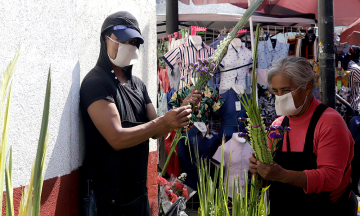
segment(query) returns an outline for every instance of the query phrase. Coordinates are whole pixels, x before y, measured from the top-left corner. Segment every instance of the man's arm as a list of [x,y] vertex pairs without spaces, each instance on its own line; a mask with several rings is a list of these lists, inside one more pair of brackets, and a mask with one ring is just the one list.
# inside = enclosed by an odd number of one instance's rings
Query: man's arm
[[[147,104],[147,115],[148,117],[151,121],[156,119],[158,117],[154,107],[152,103],[148,103],[150,104]],[[157,131],[159,132],[150,138],[156,139],[161,137],[164,136],[170,132],[171,132],[171,128],[167,128],[169,129],[165,131]]]
[[113,149],[118,150],[129,148],[139,144],[154,136],[159,133],[163,134],[167,134],[171,128],[182,127],[188,125],[191,114],[191,106],[186,106],[168,111],[164,116],[154,119],[147,123],[135,127],[127,128],[122,128],[121,123],[120,116],[114,103],[102,99],[92,103],[87,110],[94,124],[102,135],[112,147]]

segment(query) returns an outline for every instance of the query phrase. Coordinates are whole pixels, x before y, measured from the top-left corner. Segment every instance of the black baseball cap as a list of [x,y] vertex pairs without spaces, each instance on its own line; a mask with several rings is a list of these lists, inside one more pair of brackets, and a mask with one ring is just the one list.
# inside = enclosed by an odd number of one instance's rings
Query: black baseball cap
[[135,17],[130,13],[126,11],[120,11],[115,13],[108,16],[105,20],[102,26],[102,34],[107,31],[110,30],[119,40],[124,42],[134,38],[137,38],[140,44],[144,44],[144,40],[141,34],[138,23]]

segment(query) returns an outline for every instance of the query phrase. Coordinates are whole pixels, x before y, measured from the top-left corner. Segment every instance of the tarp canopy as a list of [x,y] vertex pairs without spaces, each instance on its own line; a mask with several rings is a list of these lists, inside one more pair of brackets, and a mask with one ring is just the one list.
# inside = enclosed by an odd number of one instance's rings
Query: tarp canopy
[[[314,14],[317,20],[318,6],[318,0],[264,0],[261,6],[256,11],[268,15],[301,15]],[[359,17],[360,1],[358,0],[334,0],[334,18],[335,26],[347,26],[353,22]],[[248,4],[248,0],[191,0],[195,5],[212,4],[225,3],[230,3],[243,8],[247,8]],[[178,0],[185,4],[189,4],[190,0]]]
[[343,31],[340,36],[340,43],[348,43],[348,44],[360,46],[360,19],[359,17],[356,21],[351,24],[344,30]]
[[[242,14],[234,14],[212,13],[208,13],[204,14],[179,14],[179,29],[186,27],[193,26],[207,27],[209,35],[217,31],[216,30],[225,28],[230,29],[234,27],[242,16]],[[258,23],[262,24],[262,27],[266,28],[266,26],[270,25],[270,30],[278,29],[276,31],[282,31],[284,26],[286,27],[291,26],[295,28],[298,27],[307,27],[315,25],[315,20],[309,18],[287,17],[285,18],[273,16],[268,16],[261,14],[256,13],[252,16],[254,27]],[[157,17],[157,31],[158,39],[166,35],[166,14],[158,14]],[[249,24],[248,22],[244,28],[248,28]]]

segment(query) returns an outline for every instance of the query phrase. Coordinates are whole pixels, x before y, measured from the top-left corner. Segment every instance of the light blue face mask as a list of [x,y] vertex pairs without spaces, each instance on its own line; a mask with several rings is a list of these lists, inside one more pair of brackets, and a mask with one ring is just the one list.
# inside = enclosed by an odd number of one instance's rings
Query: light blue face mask
[[292,95],[293,94],[291,93],[296,91],[304,85],[304,84],[292,91],[281,96],[279,96],[275,95],[275,108],[277,115],[282,116],[287,116],[296,115],[300,113],[303,108],[307,98],[308,94],[307,94],[305,99],[302,105],[297,108],[295,106],[294,100]]

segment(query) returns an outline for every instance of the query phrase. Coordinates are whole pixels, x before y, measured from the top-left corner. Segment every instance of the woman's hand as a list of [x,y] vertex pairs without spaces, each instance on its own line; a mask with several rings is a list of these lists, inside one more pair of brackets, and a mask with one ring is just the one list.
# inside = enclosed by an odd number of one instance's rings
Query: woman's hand
[[251,157],[249,158],[250,162],[250,172],[255,174],[256,173],[257,173],[266,180],[283,182],[283,181],[285,178],[286,174],[286,170],[279,165],[274,162],[274,164],[265,164],[261,162],[255,158],[255,154],[253,153]]
[[193,105],[193,110],[197,109],[200,104],[202,95],[202,92],[198,90],[195,90],[195,88],[193,88],[191,93],[184,99],[181,106],[184,106],[188,104],[186,103],[189,103]]

